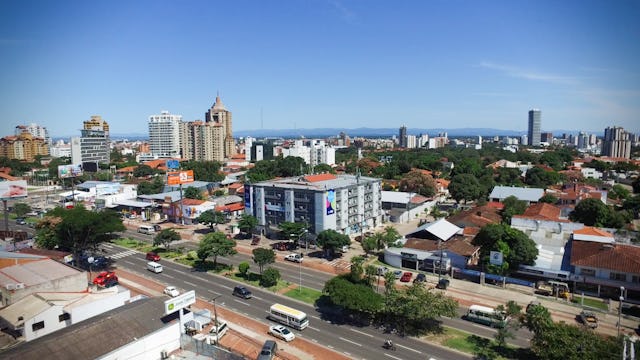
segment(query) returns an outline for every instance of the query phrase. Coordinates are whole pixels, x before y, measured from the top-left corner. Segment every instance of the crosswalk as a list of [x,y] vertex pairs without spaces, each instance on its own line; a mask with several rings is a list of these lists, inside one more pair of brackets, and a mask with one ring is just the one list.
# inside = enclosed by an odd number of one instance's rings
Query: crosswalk
[[138,252],[134,250],[129,250],[121,252],[111,255],[111,259],[118,259],[126,257],[133,255],[138,254]]
[[351,263],[347,261],[340,259],[335,259],[333,260],[328,262],[327,264],[338,269],[349,269],[351,265]]

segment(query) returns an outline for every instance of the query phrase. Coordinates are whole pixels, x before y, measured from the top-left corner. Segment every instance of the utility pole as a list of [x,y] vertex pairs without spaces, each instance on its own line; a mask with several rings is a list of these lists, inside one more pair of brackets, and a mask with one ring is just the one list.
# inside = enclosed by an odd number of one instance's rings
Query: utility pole
[[221,294],[219,294],[211,299],[212,304],[213,302],[214,314],[214,324],[216,331],[216,346],[219,346],[219,336],[218,332],[219,328],[218,327],[219,325],[217,317],[216,303],[216,299],[223,295]]

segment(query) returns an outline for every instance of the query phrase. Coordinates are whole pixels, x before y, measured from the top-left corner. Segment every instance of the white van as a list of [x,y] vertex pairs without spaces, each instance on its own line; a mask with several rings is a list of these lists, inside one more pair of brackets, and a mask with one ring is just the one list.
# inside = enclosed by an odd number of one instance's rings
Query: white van
[[148,262],[147,265],[147,270],[148,270],[155,273],[159,273],[163,271],[163,266],[160,264],[156,262]]
[[155,232],[154,227],[149,225],[142,225],[138,228],[138,232],[140,233],[147,234],[154,234]]

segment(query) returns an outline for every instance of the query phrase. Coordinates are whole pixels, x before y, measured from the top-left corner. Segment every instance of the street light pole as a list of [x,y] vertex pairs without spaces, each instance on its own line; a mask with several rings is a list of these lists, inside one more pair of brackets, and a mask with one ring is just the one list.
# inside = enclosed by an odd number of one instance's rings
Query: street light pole
[[624,298],[624,291],[625,289],[622,285],[620,288],[619,307],[618,315],[617,332],[618,337],[620,336],[621,326],[621,317],[622,305]]
[[[303,260],[303,256],[301,252],[299,262],[299,293],[301,293],[302,285],[301,268],[301,264]],[[301,237],[308,231],[306,228],[298,237],[298,247]],[[308,243],[305,238],[307,251],[306,252],[308,255]]]
[[219,346],[219,336],[218,332],[219,328],[218,327],[219,325],[217,317],[216,304],[216,299],[223,295],[221,294],[216,296],[211,299],[211,302],[213,302],[214,314],[214,324],[216,331],[216,346]]

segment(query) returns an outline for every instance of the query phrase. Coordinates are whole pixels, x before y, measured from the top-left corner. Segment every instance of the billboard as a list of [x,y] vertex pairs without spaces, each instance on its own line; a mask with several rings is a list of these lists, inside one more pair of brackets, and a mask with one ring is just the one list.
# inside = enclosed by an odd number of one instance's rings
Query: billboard
[[73,177],[77,177],[83,175],[83,171],[82,166],[81,164],[73,164],[71,165],[59,165],[58,168],[58,178],[61,179]]
[[4,181],[0,182],[0,198],[4,199],[21,198],[27,197],[27,180],[19,180],[17,181]]
[[177,169],[180,167],[180,163],[178,160],[174,159],[170,159],[166,161],[166,167],[169,169]]
[[167,175],[167,185],[176,185],[193,182],[194,178],[193,170],[186,170],[182,171],[168,172]]
[[170,314],[178,310],[186,307],[195,303],[196,299],[195,291],[192,290],[178,296],[165,301],[164,303],[165,309],[165,315]]
[[336,206],[336,202],[335,191],[333,188],[332,190],[328,190],[326,194],[326,215],[331,215],[335,213]]

